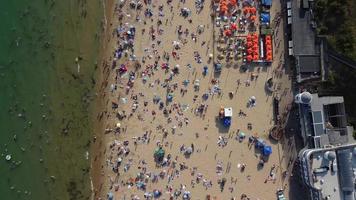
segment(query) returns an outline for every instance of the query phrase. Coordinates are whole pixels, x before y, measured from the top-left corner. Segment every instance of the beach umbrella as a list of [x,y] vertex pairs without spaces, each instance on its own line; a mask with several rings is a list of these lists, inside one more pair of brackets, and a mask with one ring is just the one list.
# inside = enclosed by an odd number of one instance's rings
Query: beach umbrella
[[256,8],[254,7],[250,7],[250,13],[255,14],[256,14]]
[[266,40],[266,45],[271,45],[271,40]]
[[252,56],[250,55],[249,54],[246,58],[248,62],[249,60],[249,63],[252,59]]
[[251,47],[253,45],[252,42],[247,42],[247,47]]
[[112,192],[110,192],[107,194],[108,200],[114,200],[114,196]]
[[162,194],[159,190],[155,189],[153,192],[154,199],[155,198],[159,198]]
[[249,7],[245,7],[243,10],[244,14],[246,15],[250,12],[250,8]]
[[225,36],[231,36],[232,34],[231,30],[230,29],[226,29],[224,32]]
[[165,150],[161,147],[160,147],[156,149],[154,153],[154,157],[158,160],[162,160],[164,158],[165,154]]
[[239,134],[239,138],[240,137],[242,138],[246,136],[244,132],[240,132]]
[[6,155],[5,159],[7,160],[5,161],[10,161],[12,157],[9,153],[8,155]]
[[252,54],[253,51],[250,47],[248,50],[247,48],[247,53],[250,54]]
[[250,16],[250,20],[254,22],[255,21],[257,17],[255,15],[251,15],[253,16]]
[[257,61],[258,59],[259,61],[259,56],[258,55],[254,55],[253,58],[253,60]]
[[230,4],[234,6],[237,5],[237,0],[230,0]]
[[190,200],[191,199],[191,195],[190,191],[184,191],[183,195],[182,199],[183,197],[183,200]]
[[170,93],[168,94],[167,95],[167,101],[172,101],[173,99],[173,95],[174,94]]
[[184,153],[187,155],[189,155],[193,153],[193,151],[192,147],[187,147],[189,148],[186,148]]
[[233,30],[237,30],[237,24],[236,23],[232,23],[230,26],[230,29]]

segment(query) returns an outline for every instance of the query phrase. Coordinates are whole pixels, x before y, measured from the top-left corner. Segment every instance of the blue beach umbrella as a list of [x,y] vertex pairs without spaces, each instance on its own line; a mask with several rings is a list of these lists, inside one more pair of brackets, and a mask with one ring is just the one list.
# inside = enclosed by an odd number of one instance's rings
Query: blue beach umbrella
[[268,155],[272,154],[272,150],[271,146],[267,146],[267,144],[263,149],[263,155],[266,156],[270,156]]

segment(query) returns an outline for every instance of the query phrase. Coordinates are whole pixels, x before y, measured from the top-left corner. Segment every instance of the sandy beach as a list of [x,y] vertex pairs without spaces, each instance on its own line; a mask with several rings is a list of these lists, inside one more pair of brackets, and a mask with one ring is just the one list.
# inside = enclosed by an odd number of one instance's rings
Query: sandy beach
[[[269,139],[269,132],[274,125],[273,114],[273,100],[277,95],[280,99],[279,110],[283,114],[291,102],[290,81],[283,68],[284,35],[280,21],[273,24],[273,63],[269,65],[261,64],[251,64],[243,65],[242,59],[225,60],[229,42],[221,29],[225,23],[222,19],[220,27],[210,15],[217,15],[210,1],[172,1],[147,0],[136,6],[130,5],[130,1],[120,1],[107,5],[106,43],[104,49],[103,61],[100,66],[103,83],[98,94],[102,101],[97,117],[98,125],[95,133],[92,154],[92,174],[95,199],[152,199],[155,194],[161,199],[240,199],[243,195],[250,199],[276,199],[276,191],[283,188],[288,195],[288,160],[283,159],[283,151],[281,143]],[[272,147],[272,153],[261,167],[261,152],[255,148],[254,142],[256,138],[263,139],[267,145]],[[231,126],[225,126],[219,115],[221,108],[232,108]],[[271,21],[277,18],[281,8],[280,2],[274,2],[270,9]],[[273,77],[273,93],[266,92],[266,81]],[[214,72],[214,64],[219,62],[222,66],[221,73]],[[247,31],[231,37],[231,41],[235,44],[240,35],[247,35]],[[244,8],[241,1],[236,10]],[[258,7],[257,2],[252,1],[252,7]],[[155,153],[160,148],[165,151],[163,156],[161,151]],[[258,20],[254,25],[258,27]]]

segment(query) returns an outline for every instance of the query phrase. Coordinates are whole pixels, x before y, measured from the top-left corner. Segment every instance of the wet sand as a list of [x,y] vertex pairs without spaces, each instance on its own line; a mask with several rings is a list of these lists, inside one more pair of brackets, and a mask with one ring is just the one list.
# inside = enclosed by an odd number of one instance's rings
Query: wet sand
[[[213,35],[217,38],[218,28],[214,26],[210,16],[212,12],[209,2],[205,2],[202,11],[198,14],[193,0],[185,3],[174,2],[168,5],[164,0],[162,16],[158,16],[160,1],[152,1],[152,6],[144,4],[140,12],[129,8],[128,1],[122,8],[123,19],[121,27],[133,25],[136,29],[133,50],[140,67],[136,68],[135,62],[124,56],[116,61],[116,67],[112,67],[114,52],[118,47],[118,41],[122,42],[114,33],[116,28],[120,26],[119,13],[117,8],[113,18],[108,17],[107,36],[111,36],[104,50],[105,54],[100,69],[103,73],[99,95],[102,99],[102,109],[97,114],[98,126],[95,132],[95,142],[92,153],[93,167],[92,171],[94,186],[95,199],[107,199],[107,194],[111,192],[117,199],[144,199],[144,191],[135,186],[145,182],[146,192],[151,192],[156,189],[162,192],[161,199],[168,199],[176,191],[191,193],[191,199],[206,199],[208,194],[213,199],[222,199],[239,198],[244,193],[251,199],[275,199],[277,189],[284,188],[288,191],[287,181],[282,178],[282,173],[287,169],[282,157],[281,144],[268,140],[268,134],[273,125],[273,115],[272,104],[274,95],[282,95],[281,110],[290,102],[290,80],[278,66],[282,64],[283,40],[282,26],[275,43],[281,40],[281,45],[275,45],[274,60],[272,66],[252,65],[246,72],[241,71],[239,61],[230,66],[223,63],[222,72],[218,78],[214,72],[212,62],[208,63],[210,53],[215,53],[213,60],[217,61],[216,42]],[[262,169],[258,167],[260,152],[249,146],[249,136],[257,136],[265,140],[272,148],[273,152]],[[221,106],[233,108],[232,122],[230,128],[225,128],[218,117]],[[157,147],[162,145],[166,155],[171,154],[166,165],[156,166],[153,154]],[[265,82],[273,75],[275,83],[275,93],[268,95],[265,91]],[[180,8],[189,8],[192,12],[190,17],[179,16]],[[213,87],[212,80],[217,81],[221,90],[220,94],[212,92]],[[181,150],[194,146],[193,152],[188,159]],[[172,102],[166,102],[167,89],[169,85],[173,96]],[[247,103],[251,96],[256,96],[256,105],[248,108]],[[160,98],[164,104],[162,109],[152,101],[155,96]],[[153,17],[149,18],[144,16],[145,8],[152,8]],[[127,90],[130,70],[134,78],[133,86]],[[272,16],[281,8],[276,2],[271,8]],[[128,71],[120,74],[119,69],[121,64],[126,64]],[[240,142],[237,138],[240,132],[246,133],[246,138]],[[173,41],[181,42],[180,49],[174,50]],[[177,32],[181,24],[183,33],[180,41]],[[196,28],[200,25],[204,26],[204,31],[199,35]],[[170,70],[162,69],[162,63],[169,63]],[[208,65],[208,73],[204,77],[202,68]],[[164,61],[164,51],[170,55],[169,61]],[[150,35],[151,25],[155,33],[155,41]],[[269,176],[272,167],[275,175],[272,181]],[[194,84],[199,79],[199,90],[195,90]],[[202,62],[198,63],[194,56],[195,51]],[[171,71],[177,65],[179,73],[175,74]],[[205,92],[210,96],[205,101],[202,97]],[[227,180],[221,192],[221,180]],[[172,51],[176,52],[179,58],[174,58]],[[126,117],[118,119],[118,112]],[[159,18],[163,25],[156,26]],[[258,75],[251,81],[252,73]],[[233,98],[229,97],[229,92],[234,92]],[[190,83],[186,86],[182,83],[186,80]],[[184,29],[188,29],[189,33],[185,36]],[[107,10],[116,10],[114,5]],[[160,29],[164,30],[162,34],[157,34]],[[136,177],[141,171],[144,175]],[[241,170],[241,165],[245,165],[245,169]],[[157,67],[153,66],[157,59]],[[118,157],[121,163],[118,167]],[[120,122],[120,129],[116,126]],[[142,57],[146,58],[143,64]],[[140,18],[137,22],[136,15]],[[196,43],[192,38],[196,38]]]

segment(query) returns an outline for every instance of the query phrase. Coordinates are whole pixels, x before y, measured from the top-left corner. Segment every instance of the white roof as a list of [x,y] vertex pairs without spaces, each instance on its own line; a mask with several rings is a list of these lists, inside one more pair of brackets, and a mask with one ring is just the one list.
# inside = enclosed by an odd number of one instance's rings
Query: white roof
[[293,55],[293,49],[291,48],[288,49],[289,55]]
[[287,9],[291,9],[292,5],[291,7],[291,2],[289,2],[291,1],[287,2]]
[[288,17],[288,24],[292,24],[292,17]]
[[231,107],[229,108],[224,108],[224,113],[225,117],[232,117],[232,108]]

